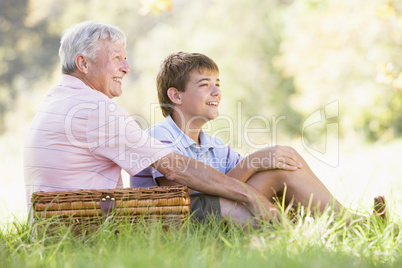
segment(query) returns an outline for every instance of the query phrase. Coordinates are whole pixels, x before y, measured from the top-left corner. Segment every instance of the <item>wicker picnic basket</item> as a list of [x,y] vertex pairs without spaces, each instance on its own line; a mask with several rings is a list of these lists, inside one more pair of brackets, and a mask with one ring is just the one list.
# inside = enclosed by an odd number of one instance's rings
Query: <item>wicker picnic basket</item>
[[184,220],[188,218],[190,200],[187,187],[183,186],[171,186],[167,187],[131,188],[96,190],[82,190],[50,192],[36,192],[32,194],[33,214],[35,221],[46,220],[51,219],[61,223],[77,225],[83,224],[97,226],[103,223],[107,218],[115,220],[120,220],[133,223],[141,219],[145,221],[161,221],[165,224],[181,224]]

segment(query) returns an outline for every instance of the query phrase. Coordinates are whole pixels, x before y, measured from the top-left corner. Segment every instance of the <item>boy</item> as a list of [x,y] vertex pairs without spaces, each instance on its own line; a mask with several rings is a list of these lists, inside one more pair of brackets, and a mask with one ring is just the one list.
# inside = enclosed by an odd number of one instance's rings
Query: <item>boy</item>
[[[202,128],[205,123],[216,118],[220,114],[218,109],[221,98],[219,71],[218,67],[214,61],[203,54],[178,52],[168,56],[162,64],[157,77],[157,84],[158,96],[162,111],[166,119],[147,130],[148,134],[166,144],[175,152],[197,159],[227,175],[242,181],[256,188],[273,203],[275,197],[283,198],[286,206],[300,204],[307,207],[311,200],[311,206],[322,212],[330,204],[337,213],[342,212],[343,207],[332,195],[310,169],[305,161],[294,149],[284,146],[276,146],[264,148],[253,153],[244,158],[219,139],[203,132]],[[249,222],[252,218],[245,208],[233,201],[219,197],[206,195],[190,190],[191,203],[190,211],[197,220],[204,221],[207,214],[214,214],[241,224]],[[152,186],[145,183],[154,181],[158,185],[170,185],[174,184],[153,168],[147,168],[132,178],[131,187]],[[381,199],[382,205],[381,212],[385,211],[383,199]]]

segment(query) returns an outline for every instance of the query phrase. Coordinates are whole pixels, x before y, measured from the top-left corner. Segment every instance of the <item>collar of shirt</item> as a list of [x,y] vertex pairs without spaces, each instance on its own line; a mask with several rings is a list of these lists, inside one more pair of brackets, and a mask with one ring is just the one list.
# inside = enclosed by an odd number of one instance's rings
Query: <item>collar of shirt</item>
[[186,135],[182,131],[176,124],[173,120],[170,115],[166,118],[166,122],[171,126],[174,131],[174,137],[176,140],[180,140],[181,143],[186,149],[190,147],[193,150],[200,151],[198,152],[202,153],[209,150],[213,150],[214,148],[211,138],[208,134],[204,133],[202,129],[200,131],[200,147],[198,147],[195,141],[190,138]]
[[67,87],[75,89],[81,89],[85,88],[88,89],[92,89],[86,85],[83,81],[73,76],[65,74],[62,74],[61,77],[60,83],[57,85],[60,86]]

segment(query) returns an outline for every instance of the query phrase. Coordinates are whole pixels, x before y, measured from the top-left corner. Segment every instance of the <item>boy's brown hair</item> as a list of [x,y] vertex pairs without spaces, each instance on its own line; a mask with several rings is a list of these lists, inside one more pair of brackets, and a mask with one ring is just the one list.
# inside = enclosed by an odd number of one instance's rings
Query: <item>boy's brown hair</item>
[[187,84],[189,80],[189,76],[192,71],[196,70],[200,73],[205,70],[219,73],[219,69],[216,63],[208,57],[199,53],[194,53],[176,52],[169,55],[162,63],[157,76],[157,87],[159,103],[160,103],[164,118],[171,114],[174,110],[174,106],[167,94],[169,88],[173,87],[180,91],[184,92]]

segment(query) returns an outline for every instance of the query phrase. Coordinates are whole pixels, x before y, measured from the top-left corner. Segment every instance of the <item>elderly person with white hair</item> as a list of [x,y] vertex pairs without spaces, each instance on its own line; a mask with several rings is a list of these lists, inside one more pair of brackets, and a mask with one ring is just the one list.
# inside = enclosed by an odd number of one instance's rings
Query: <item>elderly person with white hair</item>
[[[277,217],[277,211],[270,201],[256,189],[240,181],[227,176],[198,161],[176,153],[160,142],[148,136],[136,123],[123,108],[112,99],[122,94],[122,85],[124,77],[130,72],[125,48],[126,38],[123,32],[115,26],[87,21],[72,26],[63,33],[59,53],[62,69],[61,81],[49,90],[44,102],[35,116],[27,135],[24,151],[24,175],[29,210],[31,194],[37,191],[59,191],[85,189],[106,189],[123,187],[121,176],[121,168],[133,176],[150,165],[154,167],[167,178],[207,194],[219,196],[233,200],[245,207],[248,220],[250,215],[269,219]],[[292,170],[298,161],[291,155],[287,156],[278,154],[278,166]]]
[[[33,192],[40,191],[58,191],[88,189],[107,189],[123,187],[121,172],[122,168],[133,176],[151,165],[167,179],[187,186],[207,196],[217,196],[231,201],[232,207],[227,208],[228,216],[241,225],[259,218],[272,220],[278,217],[278,210],[259,190],[241,181],[228,176],[197,160],[174,152],[164,144],[146,134],[120,105],[112,99],[121,95],[123,78],[130,72],[125,47],[127,39],[121,30],[111,25],[89,22],[84,22],[72,26],[65,31],[62,37],[59,53],[62,69],[61,81],[49,90],[44,102],[35,116],[26,138],[24,158],[24,172],[28,206],[30,210],[30,199]],[[266,168],[247,166],[249,174],[270,169],[281,169],[291,171],[300,169],[300,160],[295,152],[284,147],[277,146],[272,161]],[[191,202],[190,211],[200,211],[206,215],[211,207],[203,202]],[[262,150],[260,154],[268,153]]]

